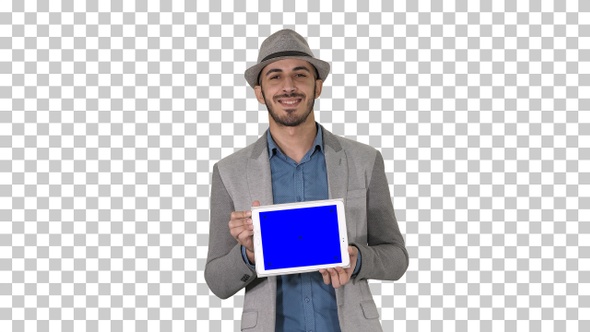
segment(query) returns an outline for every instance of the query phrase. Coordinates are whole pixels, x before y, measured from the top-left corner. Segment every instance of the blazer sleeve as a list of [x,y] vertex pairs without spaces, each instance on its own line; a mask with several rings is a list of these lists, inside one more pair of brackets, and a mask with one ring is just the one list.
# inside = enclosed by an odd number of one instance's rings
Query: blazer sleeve
[[207,284],[213,293],[221,299],[225,299],[232,296],[251,282],[256,279],[256,273],[248,267],[241,254],[241,247],[231,235],[229,229],[228,223],[234,210],[234,203],[224,184],[217,164],[215,164],[213,171],[212,178],[210,204],[210,220],[208,256],[205,268],[205,279]]
[[362,256],[362,266],[355,280],[367,279],[390,280],[397,280],[403,276],[409,266],[409,256],[393,210],[393,206],[385,173],[383,159],[381,153],[377,152],[367,193],[366,201],[367,211],[367,243],[353,243],[359,250]]

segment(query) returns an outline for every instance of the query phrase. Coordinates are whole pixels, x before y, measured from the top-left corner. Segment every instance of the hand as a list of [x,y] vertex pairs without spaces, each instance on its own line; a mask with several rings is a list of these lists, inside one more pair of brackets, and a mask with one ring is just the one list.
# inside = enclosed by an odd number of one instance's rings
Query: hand
[[[229,225],[230,233],[231,235],[238,243],[246,248],[246,253],[251,263],[254,264],[255,259],[254,258],[253,235],[253,223],[251,217],[251,211],[235,211],[231,213],[231,218],[228,225]],[[260,202],[256,200],[252,204],[252,206],[260,206]]]
[[331,283],[334,288],[338,288],[346,284],[350,280],[355,268],[358,255],[358,249],[354,246],[349,246],[348,249],[350,260],[350,268],[345,268],[339,267],[326,269],[322,269],[319,271],[322,275],[324,283],[328,285]]

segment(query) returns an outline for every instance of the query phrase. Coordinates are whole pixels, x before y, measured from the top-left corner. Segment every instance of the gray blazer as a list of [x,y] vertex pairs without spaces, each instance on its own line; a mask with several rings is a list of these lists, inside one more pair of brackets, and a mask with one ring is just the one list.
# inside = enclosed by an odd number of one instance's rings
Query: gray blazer
[[[335,290],[341,331],[382,331],[378,312],[366,279],[397,280],[404,274],[408,266],[408,254],[395,217],[381,154],[372,147],[337,136],[322,128],[330,198],[344,198],[349,242],[359,248],[362,256],[362,265],[357,277],[347,284]],[[260,278],[243,261],[240,246],[230,234],[228,224],[232,211],[250,210],[253,200],[259,200],[262,205],[273,204],[270,166],[266,135],[262,135],[255,143],[221,160],[214,166],[212,178],[209,245],[205,274],[206,282],[214,294],[225,300],[246,287],[241,325],[242,331],[260,331],[267,332],[275,330],[276,305],[276,277]]]

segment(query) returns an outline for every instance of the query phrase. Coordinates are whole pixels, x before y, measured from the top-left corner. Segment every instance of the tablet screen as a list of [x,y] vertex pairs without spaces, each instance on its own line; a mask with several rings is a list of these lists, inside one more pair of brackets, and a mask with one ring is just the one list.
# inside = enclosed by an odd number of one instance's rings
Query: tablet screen
[[260,212],[260,229],[264,251],[264,265],[266,270],[271,270],[296,267],[340,263],[342,263],[337,208],[334,204],[325,206],[310,207]]

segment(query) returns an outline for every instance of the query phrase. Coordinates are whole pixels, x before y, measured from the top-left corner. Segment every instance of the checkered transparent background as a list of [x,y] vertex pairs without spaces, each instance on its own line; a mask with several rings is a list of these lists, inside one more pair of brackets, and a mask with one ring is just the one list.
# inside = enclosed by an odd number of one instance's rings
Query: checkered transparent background
[[256,60],[258,47],[265,37],[286,26],[304,35],[317,56],[332,63],[332,69],[316,108],[316,119],[334,133],[373,145],[383,153],[394,204],[411,258],[408,273],[398,282],[371,281],[385,331],[590,331],[590,1],[419,1],[301,2],[260,1],[256,3],[209,1],[164,2],[122,1],[0,1],[0,331],[238,331],[243,292],[223,302],[210,293],[203,277],[208,241],[210,173],[215,162],[254,141],[268,125],[266,110],[256,102],[241,73]]

